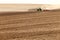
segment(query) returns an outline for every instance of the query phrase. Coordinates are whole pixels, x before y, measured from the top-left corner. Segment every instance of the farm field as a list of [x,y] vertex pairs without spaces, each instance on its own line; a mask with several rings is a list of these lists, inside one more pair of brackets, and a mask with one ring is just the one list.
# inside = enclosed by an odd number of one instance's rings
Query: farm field
[[[60,10],[56,10],[54,11],[47,11],[43,12],[45,11],[41,12],[10,12],[11,14],[0,14],[0,40],[60,40]],[[15,13],[15,14],[14,15],[14,13]],[[8,12],[8,13],[9,13],[9,12]]]

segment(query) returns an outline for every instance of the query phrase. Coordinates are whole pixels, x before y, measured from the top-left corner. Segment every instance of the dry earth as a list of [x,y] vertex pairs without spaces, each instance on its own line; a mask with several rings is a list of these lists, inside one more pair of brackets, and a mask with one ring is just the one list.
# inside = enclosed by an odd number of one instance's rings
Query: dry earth
[[9,12],[12,14],[0,14],[0,40],[60,40],[60,11],[50,11],[46,12],[24,12],[26,13],[19,12],[15,12],[15,15],[13,11],[13,13]]

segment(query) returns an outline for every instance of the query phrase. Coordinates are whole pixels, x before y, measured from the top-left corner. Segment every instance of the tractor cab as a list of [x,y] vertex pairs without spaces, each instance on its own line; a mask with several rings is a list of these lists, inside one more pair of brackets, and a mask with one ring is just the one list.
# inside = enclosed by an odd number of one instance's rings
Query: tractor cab
[[37,11],[42,11],[42,9],[40,8],[38,8]]

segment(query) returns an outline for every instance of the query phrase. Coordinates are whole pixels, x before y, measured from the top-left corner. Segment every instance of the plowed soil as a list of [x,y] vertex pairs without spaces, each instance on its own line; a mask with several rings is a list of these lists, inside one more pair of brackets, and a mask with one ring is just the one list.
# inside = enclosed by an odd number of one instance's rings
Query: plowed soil
[[21,12],[15,12],[15,15],[14,12],[10,12],[10,14],[8,14],[9,12],[4,14],[0,13],[0,40],[60,40],[60,11],[47,11],[43,12],[23,12],[25,13]]

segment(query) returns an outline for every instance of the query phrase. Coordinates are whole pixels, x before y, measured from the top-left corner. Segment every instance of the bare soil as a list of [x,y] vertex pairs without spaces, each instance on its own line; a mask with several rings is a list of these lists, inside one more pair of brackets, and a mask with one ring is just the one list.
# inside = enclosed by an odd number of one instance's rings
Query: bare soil
[[[10,12],[11,14],[8,14],[6,13],[6,14],[0,14],[0,40],[60,40],[60,11],[57,11],[55,10],[55,11],[45,11],[45,12],[25,12],[23,13],[23,12],[15,12],[15,15],[14,12]],[[8,13],[9,13],[9,12]]]

